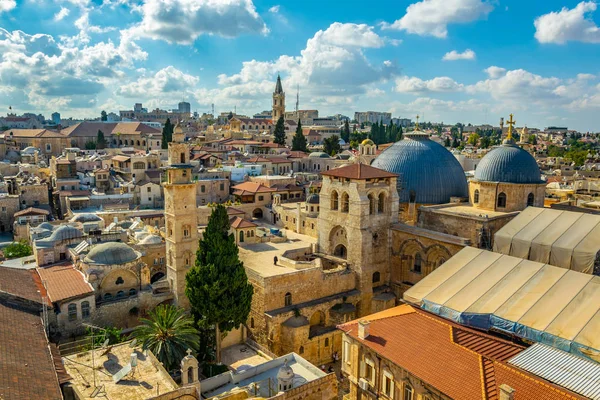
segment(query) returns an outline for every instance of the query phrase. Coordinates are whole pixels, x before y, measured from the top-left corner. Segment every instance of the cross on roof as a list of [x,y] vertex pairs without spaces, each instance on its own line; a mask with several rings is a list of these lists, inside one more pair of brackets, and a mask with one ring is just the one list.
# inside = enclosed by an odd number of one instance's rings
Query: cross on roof
[[189,347],[186,352],[188,356],[191,356],[192,351]]
[[419,122],[418,124],[419,119],[419,115],[417,115],[416,118],[415,130],[418,130],[419,126]]
[[506,122],[508,126],[508,130],[507,139],[512,139],[513,125],[515,125],[516,121],[513,120],[513,115],[512,113],[508,116],[510,116],[509,120]]

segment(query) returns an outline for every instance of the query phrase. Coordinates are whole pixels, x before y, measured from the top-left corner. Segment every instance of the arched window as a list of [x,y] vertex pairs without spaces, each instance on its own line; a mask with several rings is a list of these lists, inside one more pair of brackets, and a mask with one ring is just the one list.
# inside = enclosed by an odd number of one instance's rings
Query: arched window
[[81,303],[81,306],[82,318],[88,318],[90,315],[90,305],[88,301],[85,301]]
[[411,203],[415,203],[416,199],[416,192],[414,190],[410,190],[409,193],[409,202]]
[[334,210],[338,210],[338,195],[337,191],[333,190],[331,194],[331,209]]
[[336,246],[334,250],[334,256],[345,259],[347,256],[347,251],[346,246],[342,245],[344,244],[340,244]]
[[507,197],[505,193],[503,192],[499,194],[497,200],[497,207],[500,208],[505,208],[506,206],[507,201]]
[[242,242],[240,243],[244,242],[244,231],[242,230],[240,230],[239,235],[239,242]]
[[285,306],[290,306],[292,303],[292,296],[289,292],[285,294],[284,301]]
[[191,229],[189,225],[184,225],[183,228],[183,236],[187,238],[188,237],[190,237],[191,231]]
[[329,345],[329,338],[325,338],[324,345],[326,347],[330,346]]
[[404,400],[413,400],[413,389],[409,384],[405,384],[404,389]]
[[385,195],[384,193],[380,193],[378,201],[378,213],[384,213],[385,207]]
[[111,293],[107,293],[105,294],[104,295],[104,300],[110,300],[112,299],[112,295]]
[[372,283],[376,283],[380,281],[380,272],[377,271],[372,274]]
[[125,296],[125,292],[123,291],[118,291],[116,295],[116,298],[123,298]]
[[255,327],[255,323],[254,318],[251,318],[250,323],[250,327],[253,328]]
[[193,367],[190,366],[187,370],[187,382],[190,383],[194,382],[194,380]]
[[474,204],[478,204],[479,202],[479,191],[477,188],[474,192],[473,198],[473,202]]
[[413,271],[417,273],[421,273],[422,262],[422,258],[420,253],[416,253],[414,257],[413,267]]
[[304,353],[304,348],[305,347],[301,346],[300,345],[299,352],[300,355]]
[[131,288],[129,291],[129,296],[133,296],[137,294],[137,290],[135,288]]
[[375,212],[375,201],[372,194],[370,194],[368,195],[369,205],[369,214],[374,214]]
[[119,276],[116,280],[115,283],[116,285],[120,285],[124,283],[124,282],[123,278]]
[[68,305],[68,319],[69,321],[73,321],[77,319],[77,305],[73,303]]
[[342,195],[342,198],[341,211],[345,213],[349,212],[349,196],[348,194],[344,192]]
[[530,192],[527,198],[527,206],[533,206],[534,204],[534,194]]
[[181,153],[180,156],[180,162],[181,164],[185,164],[185,153]]

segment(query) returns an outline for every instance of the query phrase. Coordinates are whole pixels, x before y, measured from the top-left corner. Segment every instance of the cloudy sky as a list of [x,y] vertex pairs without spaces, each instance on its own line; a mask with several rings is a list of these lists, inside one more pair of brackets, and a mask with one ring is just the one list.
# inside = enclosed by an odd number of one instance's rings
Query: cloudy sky
[[192,109],[207,113],[214,102],[217,113],[235,108],[249,115],[269,108],[277,72],[282,75],[288,109],[294,108],[296,87],[300,87],[300,108],[318,108],[322,115],[370,110],[389,111],[395,116],[412,117],[420,113],[427,121],[493,123],[513,112],[519,125],[537,126],[564,125],[585,131],[600,131],[600,11],[595,1],[451,0],[347,0],[343,2],[305,0],[0,0],[0,115],[11,106],[18,112],[60,112],[63,116],[92,117],[104,110],[131,109],[134,102],[142,102],[148,107],[174,108],[182,98],[192,103]]

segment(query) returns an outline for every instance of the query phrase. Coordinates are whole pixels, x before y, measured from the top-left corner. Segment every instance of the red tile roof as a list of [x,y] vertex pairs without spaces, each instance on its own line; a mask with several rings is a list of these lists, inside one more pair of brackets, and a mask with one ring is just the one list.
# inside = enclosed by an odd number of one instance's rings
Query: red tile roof
[[267,187],[259,183],[251,182],[245,182],[232,187],[234,190],[234,194],[241,195],[245,195],[261,193],[274,192],[276,191],[276,189]]
[[37,271],[41,279],[45,284],[51,302],[56,302],[93,293],[93,288],[85,279],[82,273],[74,268],[72,264],[58,265],[42,268],[38,268]]
[[343,178],[365,180],[363,179],[386,178],[391,178],[399,176],[393,173],[364,164],[360,163],[350,165],[337,168],[327,171],[321,173],[321,175]]
[[23,299],[36,302],[41,304],[41,291],[43,294],[43,288],[35,270],[20,269],[5,267],[0,267],[0,292],[4,292]]
[[0,399],[13,400],[28,400],[32,399],[59,400],[63,399],[48,342],[40,316],[0,304]]
[[499,385],[506,384],[516,390],[517,398],[542,400],[581,399],[578,395],[535,376],[507,365],[506,360],[522,351],[524,347],[493,336],[466,328],[407,305],[404,305],[362,318],[370,321],[369,328],[369,336],[363,340],[358,338],[358,320],[338,326],[351,337],[429,385],[434,387],[449,397],[457,399],[498,399]]
[[49,212],[45,210],[37,208],[31,207],[27,208],[14,214],[15,217],[30,215],[49,215]]
[[231,227],[235,229],[256,227],[258,225],[254,223],[246,220],[237,216],[235,216],[230,219],[230,223]]

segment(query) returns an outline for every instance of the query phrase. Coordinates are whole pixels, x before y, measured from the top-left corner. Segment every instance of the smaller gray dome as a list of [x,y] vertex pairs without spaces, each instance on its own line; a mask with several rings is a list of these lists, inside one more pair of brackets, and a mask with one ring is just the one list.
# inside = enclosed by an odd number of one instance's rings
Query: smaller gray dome
[[284,362],[284,364],[279,370],[277,374],[277,378],[278,380],[287,381],[291,380],[294,376],[294,372],[292,368],[288,365],[287,358]]
[[57,241],[75,238],[83,237],[83,233],[78,229],[74,227],[67,225],[61,225],[53,231],[52,235],[47,239],[50,241]]
[[70,222],[79,222],[83,223],[87,222],[102,221],[102,218],[94,214],[90,213],[80,213],[82,214],[77,214],[73,216],[70,220]]
[[513,141],[505,140],[504,144],[492,150],[482,158],[475,171],[474,178],[479,181],[498,182],[521,184],[537,184],[542,183],[541,174],[540,170],[534,157],[525,150],[515,145]]
[[311,158],[330,158],[330,156],[323,152],[311,152],[308,157]]
[[27,147],[21,151],[21,153],[26,154],[34,154],[38,151],[35,147],[29,146]]
[[6,159],[14,163],[18,162],[20,159],[20,154],[13,150],[9,150],[6,154]]
[[38,224],[38,228],[52,231],[54,228],[55,227],[51,224],[47,222],[44,222],[39,225]]
[[306,200],[306,203],[311,204],[319,204],[319,202],[320,198],[318,194],[314,193],[308,196]]
[[122,264],[134,261],[141,256],[129,246],[123,243],[117,242],[109,242],[94,246],[84,259],[84,262],[90,264],[96,264],[107,265]]

